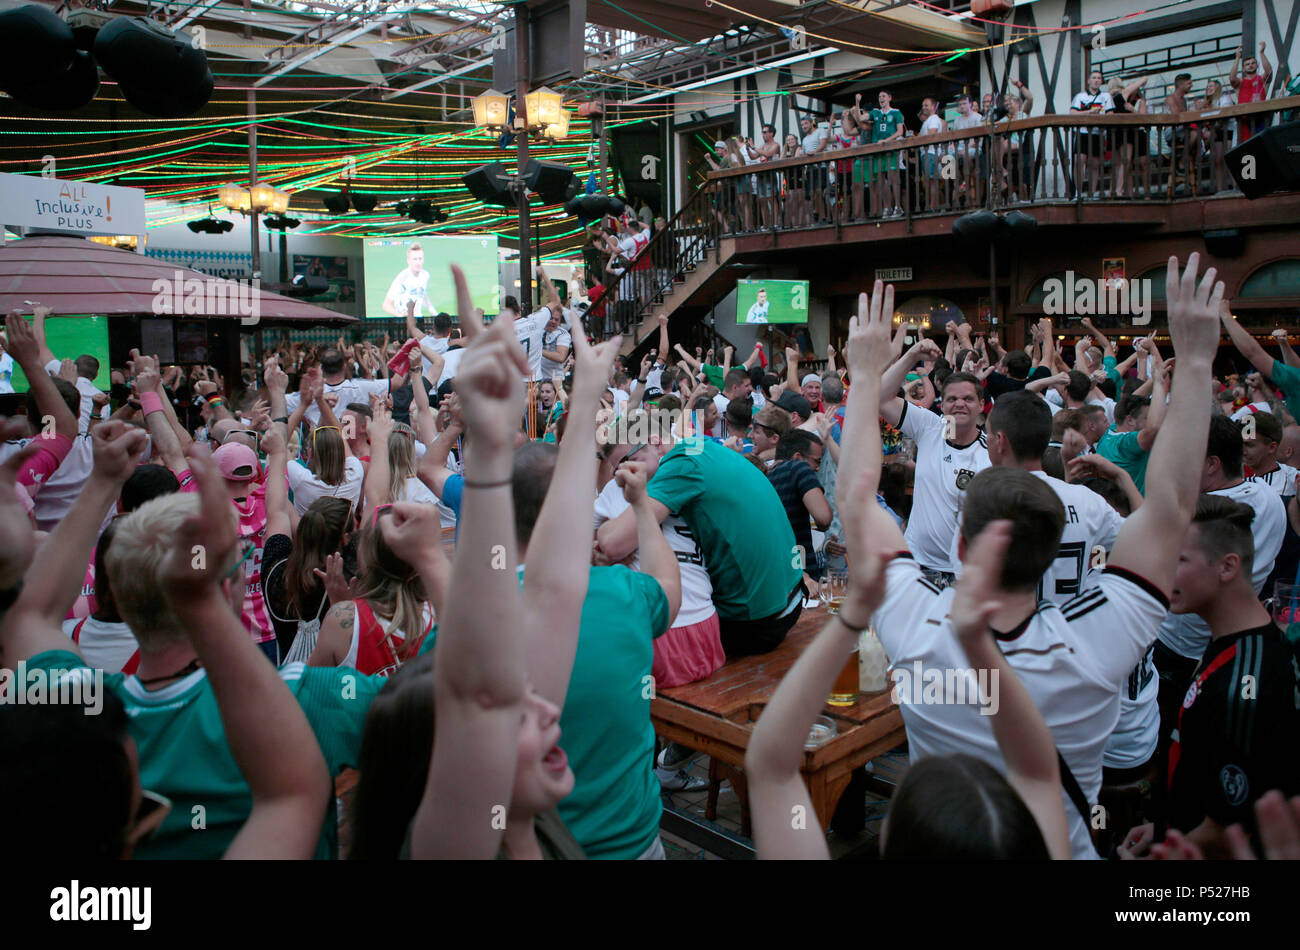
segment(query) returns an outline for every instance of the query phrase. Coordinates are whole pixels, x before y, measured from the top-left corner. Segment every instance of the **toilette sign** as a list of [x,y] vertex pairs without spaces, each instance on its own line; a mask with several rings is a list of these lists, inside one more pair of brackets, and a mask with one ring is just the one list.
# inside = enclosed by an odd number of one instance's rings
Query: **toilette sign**
[[0,172],[0,224],[45,229],[83,235],[141,235],[145,233],[144,191],[139,189]]

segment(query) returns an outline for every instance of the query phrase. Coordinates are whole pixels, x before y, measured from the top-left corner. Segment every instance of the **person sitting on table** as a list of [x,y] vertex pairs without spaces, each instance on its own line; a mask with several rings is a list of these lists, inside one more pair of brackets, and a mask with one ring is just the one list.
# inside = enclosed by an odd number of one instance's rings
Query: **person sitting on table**
[[[779,646],[800,615],[805,594],[798,549],[780,499],[770,482],[744,457],[717,442],[693,436],[678,442],[663,458],[648,488],[649,502],[658,523],[674,513],[684,519],[699,544],[713,584],[713,600],[720,618],[722,644],[728,657],[768,652]],[[636,547],[636,520],[633,512],[626,512],[601,526],[597,534],[597,553],[601,563],[622,561]]]

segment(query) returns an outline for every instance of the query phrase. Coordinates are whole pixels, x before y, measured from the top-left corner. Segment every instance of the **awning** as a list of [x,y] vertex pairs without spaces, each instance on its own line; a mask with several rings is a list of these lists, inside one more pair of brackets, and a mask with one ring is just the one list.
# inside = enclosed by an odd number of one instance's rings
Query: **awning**
[[173,316],[239,320],[244,314],[233,307],[219,307],[218,312],[160,311],[157,303],[161,286],[171,298],[170,307],[196,296],[197,287],[202,287],[204,300],[255,302],[259,320],[343,324],[357,322],[357,318],[297,300],[225,280],[74,236],[36,235],[0,246],[0,313],[16,309],[30,310],[29,299],[50,307],[55,315],[110,315]]

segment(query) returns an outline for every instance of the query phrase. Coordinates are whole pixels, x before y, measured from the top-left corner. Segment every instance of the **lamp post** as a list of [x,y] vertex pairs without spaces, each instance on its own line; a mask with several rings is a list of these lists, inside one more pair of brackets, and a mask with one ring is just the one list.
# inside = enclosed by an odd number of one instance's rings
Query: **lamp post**
[[[567,137],[571,117],[563,106],[563,96],[545,86],[530,92],[527,87],[528,65],[528,34],[525,8],[520,5],[515,8],[517,45],[517,84],[515,97],[516,111],[513,127],[509,123],[510,95],[491,88],[473,99],[472,103],[475,125],[488,131],[500,133],[509,131],[515,133],[520,175],[529,158],[528,133],[534,133],[554,143]],[[518,173],[510,179],[518,210],[519,238],[520,307],[525,314],[532,311],[532,254],[528,239],[530,220],[530,212],[527,187]]]
[[290,198],[288,194],[262,182],[255,182],[247,186],[236,184],[223,185],[218,190],[218,201],[226,208],[250,217],[252,263],[253,279],[260,279],[261,272],[260,249],[258,245],[258,216],[268,214],[283,215],[289,206]]

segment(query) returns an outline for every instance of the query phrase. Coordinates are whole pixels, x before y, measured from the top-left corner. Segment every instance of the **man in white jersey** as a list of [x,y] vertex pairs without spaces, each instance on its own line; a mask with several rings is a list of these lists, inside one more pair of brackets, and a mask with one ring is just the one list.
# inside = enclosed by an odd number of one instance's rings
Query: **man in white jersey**
[[565,320],[568,314],[552,309],[549,319],[545,327],[542,341],[541,378],[545,380],[552,379],[555,373],[562,372],[566,360],[572,348],[572,340],[570,332],[565,325]]
[[423,269],[424,255],[421,245],[417,242],[411,245],[407,250],[407,266],[395,276],[385,296],[382,306],[383,310],[392,316],[402,318],[407,316],[409,303],[414,302],[414,317],[421,317],[428,298],[428,284],[431,274]]
[[1277,455],[1284,436],[1284,429],[1279,419],[1270,412],[1259,412],[1241,421],[1244,463],[1249,467],[1252,473],[1250,481],[1266,484],[1285,501],[1296,494],[1297,469],[1278,461]]
[[[556,288],[546,276],[543,268],[539,265],[537,269],[537,280],[539,288],[546,295],[547,301],[540,309],[526,316],[517,316],[514,323],[517,338],[527,354],[530,373],[529,379],[535,381],[543,380],[542,365],[545,331],[552,318],[562,316],[562,308]],[[506,298],[508,304],[514,298]]]
[[[320,366],[323,377],[325,393],[337,395],[338,412],[351,403],[368,404],[370,395],[388,396],[391,383],[395,389],[403,385],[404,375],[395,375],[387,379],[348,378],[345,373],[346,361],[341,351],[334,347],[328,347],[321,351]],[[313,427],[320,423],[320,408],[314,401],[303,413]],[[286,395],[286,411],[291,415],[301,402],[301,393],[293,392]]]
[[908,403],[897,394],[908,372],[923,359],[940,355],[937,345],[925,338],[915,345],[880,378],[881,417],[917,443],[913,510],[907,525],[907,543],[933,585],[949,587],[954,577],[952,553],[966,487],[978,472],[990,465],[985,435],[977,425],[983,402],[979,382],[969,374],[954,373],[944,381],[941,395],[942,417]]
[[[1281,548],[1286,528],[1285,508],[1278,494],[1266,484],[1245,479],[1243,475],[1243,445],[1240,428],[1227,417],[1215,414],[1210,423],[1208,446],[1197,467],[1202,492],[1223,496],[1252,507],[1255,514],[1251,527],[1254,543],[1252,578],[1256,593],[1260,594]],[[1177,713],[1199,662],[1211,640],[1209,624],[1196,613],[1171,614],[1164,619],[1153,655],[1160,679],[1158,695],[1162,738],[1169,735],[1176,721]],[[1178,364],[1178,374],[1182,373],[1181,359]],[[1170,538],[1183,536],[1170,533]]]
[[[998,584],[1000,604],[988,620],[994,636],[1047,722],[1062,758],[1062,782],[1074,858],[1096,856],[1088,825],[1101,786],[1103,747],[1119,716],[1119,685],[1147,649],[1167,608],[1179,551],[1167,539],[1185,532],[1195,508],[1199,447],[1209,419],[1208,391],[1219,332],[1216,320],[1223,290],[1212,269],[1197,284],[1198,254],[1193,254],[1183,275],[1172,258],[1166,279],[1170,331],[1179,365],[1168,413],[1150,460],[1152,485],[1161,485],[1125,523],[1096,587],[1061,606],[1037,599],[1038,582],[1056,557],[1066,517],[1060,500],[1041,478],[1002,466],[978,473],[967,485],[962,525],[963,548],[993,521],[1011,521],[1012,543]],[[867,518],[866,530],[878,546],[902,551],[886,568],[886,596],[871,622],[890,658],[913,760],[930,755],[971,754],[1004,769],[987,712],[995,698],[964,687],[975,678],[950,627],[951,590],[942,591],[926,581],[892,519],[875,504],[862,504],[858,492],[841,492],[842,518]],[[882,373],[902,347],[902,331],[890,342],[893,294],[878,281],[872,299],[860,298],[859,317],[850,322],[848,357],[852,376],[865,380]],[[841,453],[844,471],[875,473],[882,463],[879,429],[873,422],[881,408],[875,386],[853,386]],[[944,683],[962,687],[960,698],[942,695]],[[931,688],[937,673],[941,687],[937,696]]]
[[766,324],[768,320],[769,301],[768,301],[766,288],[758,288],[756,302],[748,310],[745,320],[745,324]]
[[[1021,390],[1005,393],[997,399],[986,425],[987,450],[991,466],[1015,468],[1029,472],[1047,483],[1061,501],[1066,517],[1057,557],[1041,577],[1038,596],[1062,606],[1088,586],[1086,579],[1102,567],[1125,519],[1099,495],[1083,485],[1072,484],[1045,474],[1041,462],[1051,437],[1051,414],[1046,404],[1035,394]],[[960,559],[956,556],[961,532],[954,537],[953,562],[960,572]]]
[[[422,334],[416,324],[414,308],[409,306],[406,315],[406,326],[408,337],[418,339],[422,353],[427,349],[438,354],[445,354],[449,348],[453,320],[449,314],[441,313],[434,316],[433,334]],[[432,364],[427,356],[423,356],[423,372],[427,372]]]

